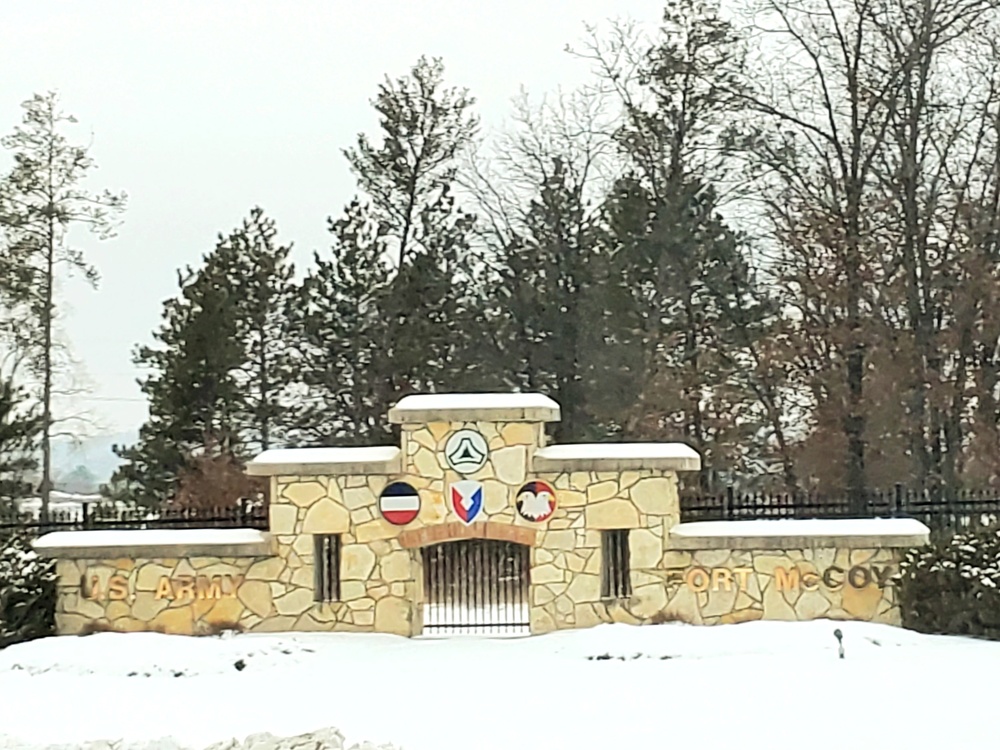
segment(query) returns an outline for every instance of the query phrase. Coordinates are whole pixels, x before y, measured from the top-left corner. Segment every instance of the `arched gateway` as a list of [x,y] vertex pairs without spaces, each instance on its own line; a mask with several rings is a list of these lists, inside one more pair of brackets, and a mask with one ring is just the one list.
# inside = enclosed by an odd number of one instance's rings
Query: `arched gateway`
[[514,542],[491,539],[464,539],[427,546],[421,549],[424,583],[422,635],[525,635],[530,633],[529,606],[530,547]]

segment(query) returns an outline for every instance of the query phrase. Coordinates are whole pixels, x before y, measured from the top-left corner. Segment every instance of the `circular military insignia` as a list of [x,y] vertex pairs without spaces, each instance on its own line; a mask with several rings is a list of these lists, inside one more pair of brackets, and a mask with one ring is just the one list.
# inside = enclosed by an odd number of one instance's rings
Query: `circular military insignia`
[[419,515],[420,505],[420,498],[417,490],[407,483],[403,482],[393,482],[384,489],[379,498],[379,509],[384,519],[394,525],[402,526],[411,522]]
[[522,486],[518,492],[516,499],[516,507],[519,514],[528,521],[539,523],[548,520],[556,510],[556,497],[554,489],[548,483],[541,481],[531,481]]
[[473,429],[463,429],[457,431],[450,436],[445,447],[445,457],[448,464],[453,470],[462,475],[472,474],[484,466],[488,457],[488,444],[483,435]]

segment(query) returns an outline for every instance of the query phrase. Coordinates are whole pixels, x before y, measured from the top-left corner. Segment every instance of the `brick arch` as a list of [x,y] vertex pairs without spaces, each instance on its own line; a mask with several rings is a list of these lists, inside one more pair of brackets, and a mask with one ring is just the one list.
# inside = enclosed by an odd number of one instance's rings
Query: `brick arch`
[[403,548],[418,548],[444,542],[468,539],[487,539],[512,542],[529,546],[535,546],[537,542],[537,533],[536,529],[486,521],[466,525],[460,522],[454,522],[415,529],[406,530],[399,535],[398,540]]

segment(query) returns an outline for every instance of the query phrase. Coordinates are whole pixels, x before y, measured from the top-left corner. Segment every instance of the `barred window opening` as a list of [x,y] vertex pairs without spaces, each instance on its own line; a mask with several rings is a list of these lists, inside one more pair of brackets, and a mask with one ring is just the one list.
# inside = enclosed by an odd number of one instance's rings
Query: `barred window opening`
[[603,599],[615,600],[628,598],[631,594],[629,536],[629,529],[617,529],[602,531],[602,566],[601,595]]
[[315,535],[314,540],[315,600],[319,602],[334,602],[340,600],[340,563],[341,539],[339,535]]

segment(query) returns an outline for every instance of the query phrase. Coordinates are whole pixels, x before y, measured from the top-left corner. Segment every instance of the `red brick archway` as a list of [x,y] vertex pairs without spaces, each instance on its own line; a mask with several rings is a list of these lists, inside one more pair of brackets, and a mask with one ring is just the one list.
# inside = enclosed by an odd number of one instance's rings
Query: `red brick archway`
[[486,539],[500,541],[506,541],[529,546],[536,546],[537,534],[536,529],[493,522],[480,522],[467,525],[459,522],[450,523],[403,531],[398,538],[402,548],[417,548],[449,541],[472,539]]

